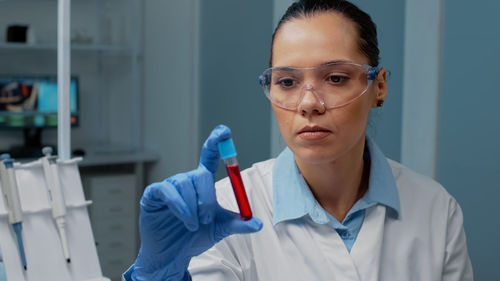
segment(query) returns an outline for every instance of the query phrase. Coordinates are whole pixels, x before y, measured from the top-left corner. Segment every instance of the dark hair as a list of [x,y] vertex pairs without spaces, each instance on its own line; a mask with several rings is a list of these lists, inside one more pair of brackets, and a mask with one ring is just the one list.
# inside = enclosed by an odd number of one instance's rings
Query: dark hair
[[369,15],[350,2],[343,0],[302,0],[295,2],[290,6],[282,17],[273,33],[271,47],[270,67],[272,66],[273,48],[275,36],[283,24],[293,19],[311,16],[318,13],[334,11],[339,13],[351,20],[356,24],[359,34],[359,45],[360,49],[367,57],[371,66],[377,67],[379,63],[379,53],[376,26]]

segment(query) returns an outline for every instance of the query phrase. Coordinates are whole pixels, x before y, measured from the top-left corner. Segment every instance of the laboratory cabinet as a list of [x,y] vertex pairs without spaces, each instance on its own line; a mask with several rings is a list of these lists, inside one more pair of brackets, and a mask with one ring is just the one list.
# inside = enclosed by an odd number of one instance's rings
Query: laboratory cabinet
[[144,174],[158,158],[157,154],[147,151],[127,153],[119,152],[104,154],[99,151],[89,150],[79,165],[85,197],[93,202],[89,207],[89,214],[103,275],[114,281],[121,280],[121,275],[134,261],[140,245],[138,228],[139,202],[146,185]]
[[89,214],[93,231],[100,263],[103,271],[103,275],[113,280],[120,280],[121,275],[133,262],[137,253],[137,237],[136,233],[137,229],[137,208],[133,207],[136,201],[136,176],[133,174],[103,174],[99,175],[87,175],[84,179],[84,189],[88,198],[91,198],[92,202],[89,208]]

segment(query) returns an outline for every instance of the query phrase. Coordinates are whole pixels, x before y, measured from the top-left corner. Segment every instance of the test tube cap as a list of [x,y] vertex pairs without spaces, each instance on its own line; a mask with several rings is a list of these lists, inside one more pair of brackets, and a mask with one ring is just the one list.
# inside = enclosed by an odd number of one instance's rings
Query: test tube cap
[[3,160],[11,158],[9,153],[2,153],[4,154],[0,154],[0,161]]
[[218,147],[220,155],[222,159],[225,159],[233,157],[237,155],[233,140],[231,139],[233,138],[229,138],[227,139],[222,141],[218,143]]

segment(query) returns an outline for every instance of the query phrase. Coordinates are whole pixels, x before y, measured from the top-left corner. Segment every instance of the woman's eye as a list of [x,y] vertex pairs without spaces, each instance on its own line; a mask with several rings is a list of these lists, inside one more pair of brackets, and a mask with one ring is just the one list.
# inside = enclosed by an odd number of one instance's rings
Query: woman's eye
[[332,75],[328,77],[329,82],[331,82],[335,84],[338,84],[346,81],[350,78],[349,77],[337,75]]
[[295,80],[287,78],[289,79],[282,79],[278,81],[277,80],[277,84],[278,84],[283,87],[285,88],[292,87],[294,85],[294,81]]

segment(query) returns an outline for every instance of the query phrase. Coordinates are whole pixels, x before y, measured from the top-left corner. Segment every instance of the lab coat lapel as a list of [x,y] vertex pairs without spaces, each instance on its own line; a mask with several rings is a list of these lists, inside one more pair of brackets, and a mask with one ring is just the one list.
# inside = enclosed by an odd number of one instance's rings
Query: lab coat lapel
[[322,225],[311,223],[314,229],[315,237],[316,237],[315,241],[317,244],[321,254],[324,254],[322,260],[327,263],[322,268],[324,272],[324,276],[329,276],[329,279],[321,279],[324,280],[342,280],[359,281],[361,280],[357,272],[356,266],[353,260],[350,256],[341,238],[334,229],[327,225]]
[[364,221],[362,226],[351,251],[351,256],[356,266],[358,274],[361,280],[366,281],[378,281],[383,240],[385,219],[386,207],[382,205],[377,205],[367,209]]

